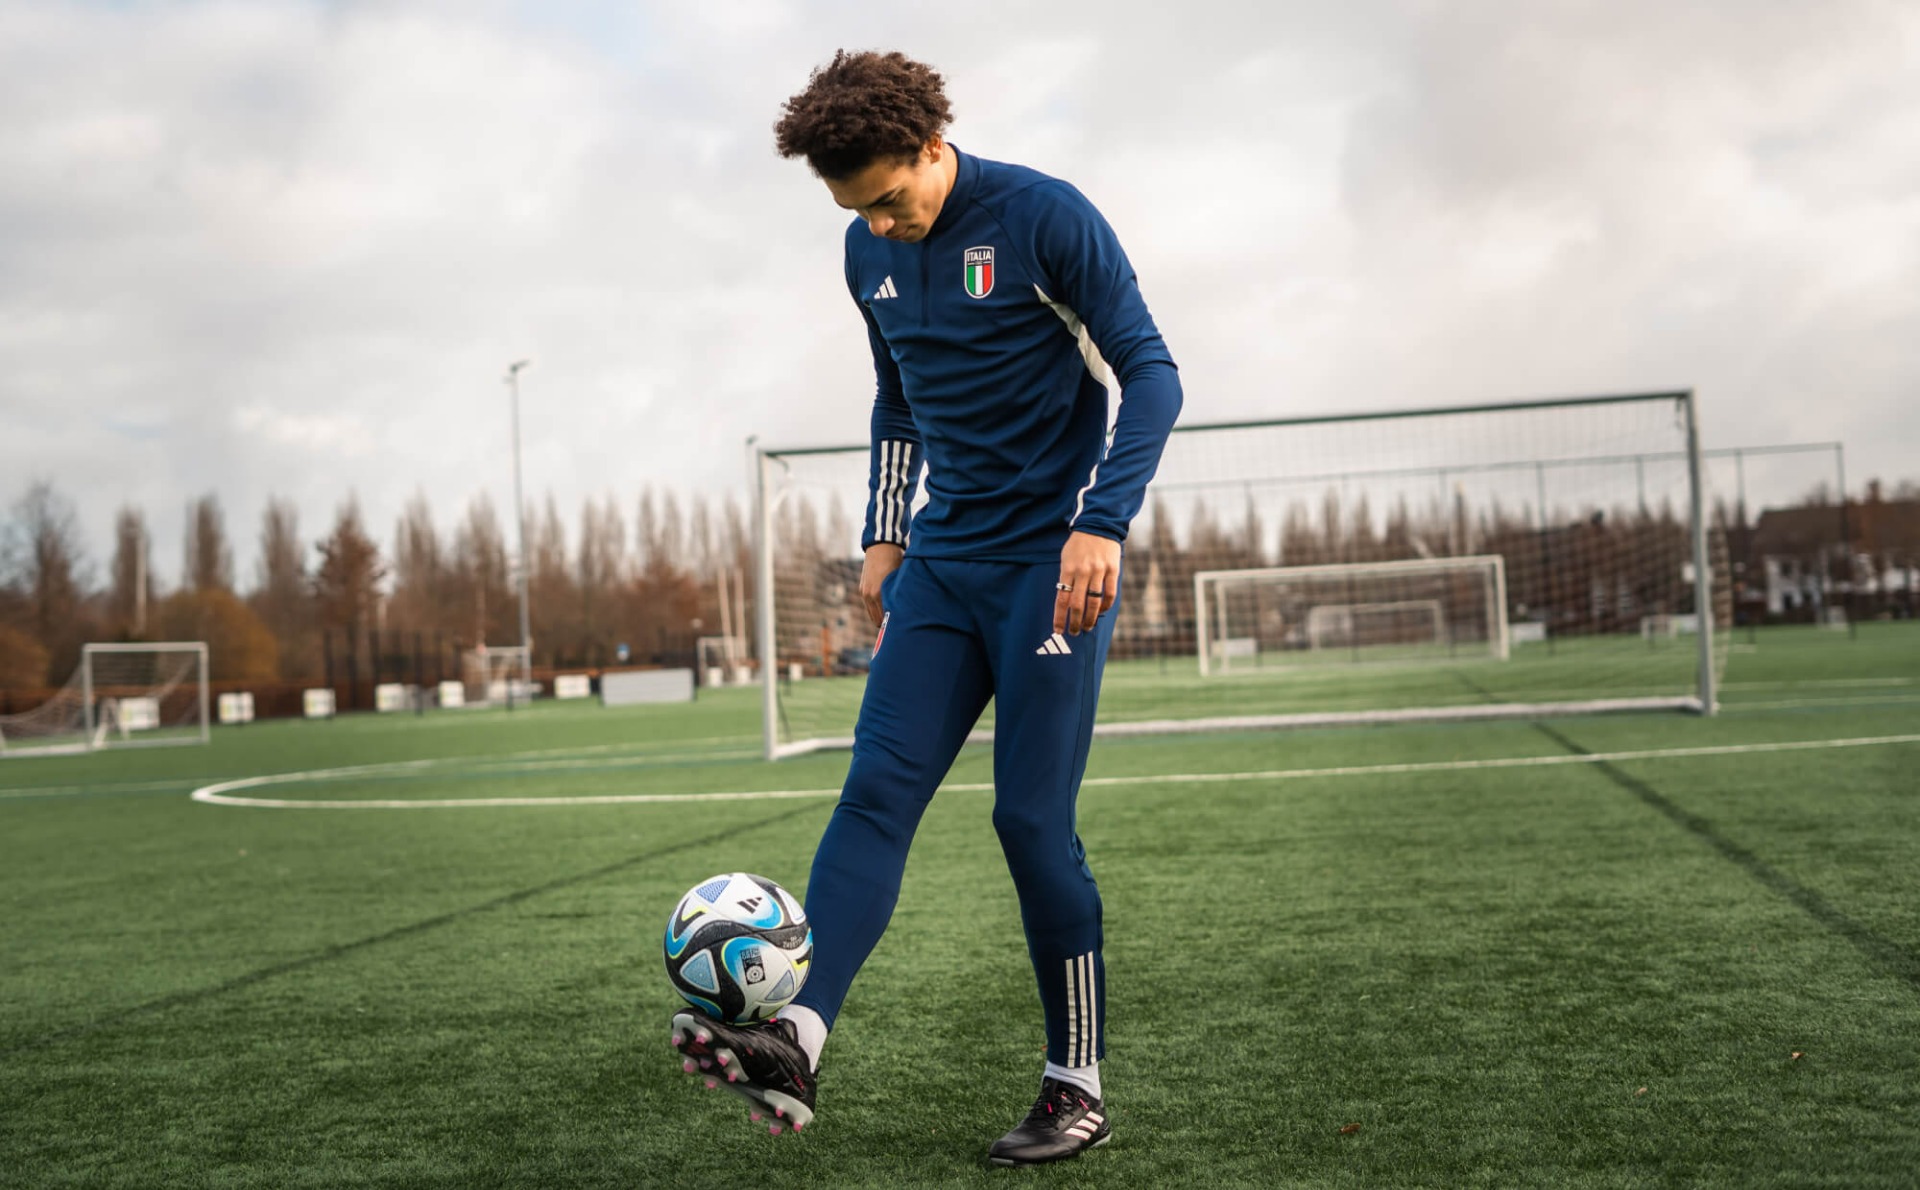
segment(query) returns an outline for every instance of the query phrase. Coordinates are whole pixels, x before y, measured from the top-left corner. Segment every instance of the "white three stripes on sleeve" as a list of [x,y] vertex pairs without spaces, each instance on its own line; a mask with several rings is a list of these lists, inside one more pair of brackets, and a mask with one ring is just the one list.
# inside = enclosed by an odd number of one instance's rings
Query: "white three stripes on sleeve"
[[910,471],[914,443],[907,440],[886,439],[881,441],[878,482],[875,494],[874,540],[904,545],[907,537],[908,505],[907,493],[912,479]]

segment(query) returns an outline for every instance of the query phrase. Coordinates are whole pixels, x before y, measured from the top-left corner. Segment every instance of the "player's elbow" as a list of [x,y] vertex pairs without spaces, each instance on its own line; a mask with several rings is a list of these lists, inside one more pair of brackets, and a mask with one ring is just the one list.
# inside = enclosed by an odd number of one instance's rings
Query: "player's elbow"
[[1121,379],[1122,393],[1127,401],[1142,409],[1151,408],[1158,416],[1154,419],[1170,426],[1184,407],[1184,393],[1177,369],[1170,359],[1148,359],[1128,369]]

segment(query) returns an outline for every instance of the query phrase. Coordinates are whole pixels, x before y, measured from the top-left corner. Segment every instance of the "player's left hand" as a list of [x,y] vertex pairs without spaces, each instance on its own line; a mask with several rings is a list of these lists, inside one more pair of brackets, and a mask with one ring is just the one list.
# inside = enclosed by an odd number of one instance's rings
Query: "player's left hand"
[[1054,631],[1074,635],[1093,628],[1098,616],[1110,610],[1116,601],[1122,552],[1120,543],[1094,534],[1073,532],[1062,551],[1053,627]]

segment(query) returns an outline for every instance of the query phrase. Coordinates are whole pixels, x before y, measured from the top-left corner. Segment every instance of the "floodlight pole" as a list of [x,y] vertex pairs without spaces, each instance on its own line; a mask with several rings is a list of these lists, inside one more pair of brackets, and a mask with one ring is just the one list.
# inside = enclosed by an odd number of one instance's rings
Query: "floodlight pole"
[[[522,677],[530,677],[531,659],[528,584],[529,561],[526,546],[526,522],[522,492],[521,457],[518,406],[518,373],[532,361],[523,359],[510,364],[506,378],[511,396],[513,443],[514,495],[519,559],[519,580],[518,585],[520,644],[522,651]],[[510,711],[514,703],[513,680],[510,676],[507,685],[507,706]]]

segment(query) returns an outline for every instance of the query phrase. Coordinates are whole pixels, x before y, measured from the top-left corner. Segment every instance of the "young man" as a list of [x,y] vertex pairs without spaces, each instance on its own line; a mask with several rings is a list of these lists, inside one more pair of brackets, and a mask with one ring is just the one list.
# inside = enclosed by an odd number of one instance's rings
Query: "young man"
[[[943,138],[951,113],[938,73],[899,54],[841,52],[789,101],[775,131],[782,156],[804,156],[838,205],[857,214],[846,235],[845,282],[864,317],[877,375],[860,595],[882,635],[875,648],[848,779],[814,859],[805,903],[816,943],[812,970],[799,998],[772,1023],[741,1029],[683,1012],[672,1029],[689,1073],[703,1070],[797,1129],[812,1120],[819,1054],[853,978],[888,924],[917,822],[989,699],[997,697],[994,824],[1014,880],[1045,1019],[1047,1059],[1039,1098],[1023,1123],[991,1145],[990,1160],[1011,1166],[1070,1158],[1110,1137],[1097,1063],[1104,1053],[1106,1004],[1100,897],[1075,829],[1075,800],[1084,770],[1121,572],[1121,547],[1183,400],[1177,374],[1111,227],[1076,189],[1032,170],[964,155]],[[1107,381],[1117,378],[1122,399],[1109,443]],[[909,518],[923,462],[928,472],[926,506]]]

